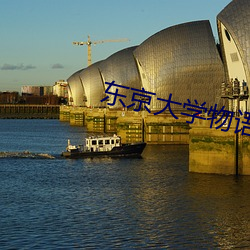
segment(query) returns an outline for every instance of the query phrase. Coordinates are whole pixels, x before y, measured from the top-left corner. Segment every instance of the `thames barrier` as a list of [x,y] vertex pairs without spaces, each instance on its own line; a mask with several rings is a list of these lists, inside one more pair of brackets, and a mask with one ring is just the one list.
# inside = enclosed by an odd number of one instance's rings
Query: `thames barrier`
[[[250,6],[248,0],[233,0],[217,15],[216,19],[218,38],[216,42],[209,19],[177,24],[159,31],[149,37],[138,45],[126,48],[116,52],[105,59],[78,70],[67,79],[69,92],[69,103],[73,110],[62,109],[60,113],[61,120],[67,120],[73,125],[85,124],[88,131],[101,131],[118,133],[126,142],[143,140],[148,143],[155,144],[188,144],[190,157],[189,168],[191,172],[224,174],[249,175],[249,134],[250,125],[249,114],[250,107],[248,86],[250,81],[250,24]],[[227,115],[235,118],[231,128],[226,131],[211,127],[208,121],[196,119],[188,124],[185,115],[177,119],[164,112],[170,104],[173,111],[179,114],[188,107],[194,107],[205,114],[213,106],[216,111],[213,118],[223,114],[225,119],[225,113],[221,108],[228,111]],[[143,99],[144,108],[150,110],[150,114],[142,110],[140,105]],[[134,102],[140,103],[139,108],[134,106]],[[241,129],[236,121],[240,121]],[[232,86],[234,90],[228,91]],[[132,109],[139,112],[128,111]],[[170,95],[174,96],[171,101]],[[84,109],[79,107],[89,107]]]

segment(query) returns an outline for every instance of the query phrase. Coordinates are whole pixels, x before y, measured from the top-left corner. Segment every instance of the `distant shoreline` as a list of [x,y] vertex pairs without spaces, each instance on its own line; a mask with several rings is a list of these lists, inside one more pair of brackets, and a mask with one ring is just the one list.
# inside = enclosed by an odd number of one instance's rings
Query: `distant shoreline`
[[60,107],[60,105],[32,105],[22,104],[24,105],[16,104],[0,104],[0,119],[59,119]]

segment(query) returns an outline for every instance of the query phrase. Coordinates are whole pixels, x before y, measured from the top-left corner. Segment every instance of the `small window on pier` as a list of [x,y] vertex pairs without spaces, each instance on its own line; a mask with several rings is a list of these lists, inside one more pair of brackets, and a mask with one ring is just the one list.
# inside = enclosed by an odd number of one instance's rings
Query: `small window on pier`
[[225,34],[229,42],[231,41],[231,38],[228,31],[225,29]]

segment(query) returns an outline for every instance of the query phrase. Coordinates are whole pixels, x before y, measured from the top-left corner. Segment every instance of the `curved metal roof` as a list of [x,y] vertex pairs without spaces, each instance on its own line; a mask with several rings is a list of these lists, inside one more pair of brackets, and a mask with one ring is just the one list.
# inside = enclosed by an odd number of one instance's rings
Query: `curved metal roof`
[[99,71],[99,65],[100,65],[102,61],[98,62],[93,64],[88,67],[82,71],[80,72],[79,76],[83,85],[85,92],[87,100],[86,101],[86,106],[89,107],[102,107],[106,105],[100,101],[105,97],[105,93],[104,84],[101,75]]
[[[217,17],[217,21],[223,23],[227,30],[230,34],[236,45],[244,64],[245,69],[248,83],[250,82],[250,5],[249,0],[235,0],[230,3],[219,13]],[[218,27],[220,38],[222,32]]]
[[[172,100],[182,103],[187,102],[187,98],[192,101],[196,99],[200,104],[206,102],[208,107],[215,104],[221,84],[224,79],[224,70],[222,62],[218,52],[216,46],[209,21],[205,20],[181,24],[163,30],[150,37],[134,50],[135,59],[136,58],[142,81],[142,86],[148,91],[155,93],[157,98],[168,99],[170,93],[173,95]],[[155,110],[161,110],[166,106],[166,102],[158,101],[155,97],[151,103],[150,109]],[[180,105],[173,105],[173,109],[181,109]]]
[[80,73],[85,69],[81,69],[70,76],[67,80],[68,84],[69,96],[70,105],[71,104],[75,106],[85,106],[85,102],[86,98],[85,91],[82,84],[80,77]]
[[[113,54],[102,62],[99,66],[100,72],[102,76],[104,82],[110,82],[115,81],[115,85],[116,84],[130,88],[132,87],[136,88],[141,89],[141,83],[134,57],[133,52],[138,46],[134,46],[122,50],[117,52]],[[132,91],[128,89],[116,87],[112,87],[111,89],[114,93],[118,88],[118,93],[127,96],[121,98],[126,106],[131,104]],[[123,107],[123,105],[117,100],[114,106],[108,105],[109,108],[114,108]],[[113,104],[113,96],[110,94],[107,103]],[[109,85],[105,84],[105,90]]]

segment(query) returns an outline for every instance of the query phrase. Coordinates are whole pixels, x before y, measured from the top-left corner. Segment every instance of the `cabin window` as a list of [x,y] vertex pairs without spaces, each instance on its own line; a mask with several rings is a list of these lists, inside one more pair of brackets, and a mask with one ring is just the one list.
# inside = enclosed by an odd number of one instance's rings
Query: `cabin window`
[[101,145],[103,145],[103,140],[98,140],[98,144]]
[[114,144],[114,140],[112,138],[111,143],[112,144]]
[[106,144],[110,144],[110,140],[105,140],[105,144],[108,145]]
[[119,144],[119,140],[117,139],[116,138],[116,143]]
[[92,140],[92,145],[97,145],[97,141],[96,140]]

